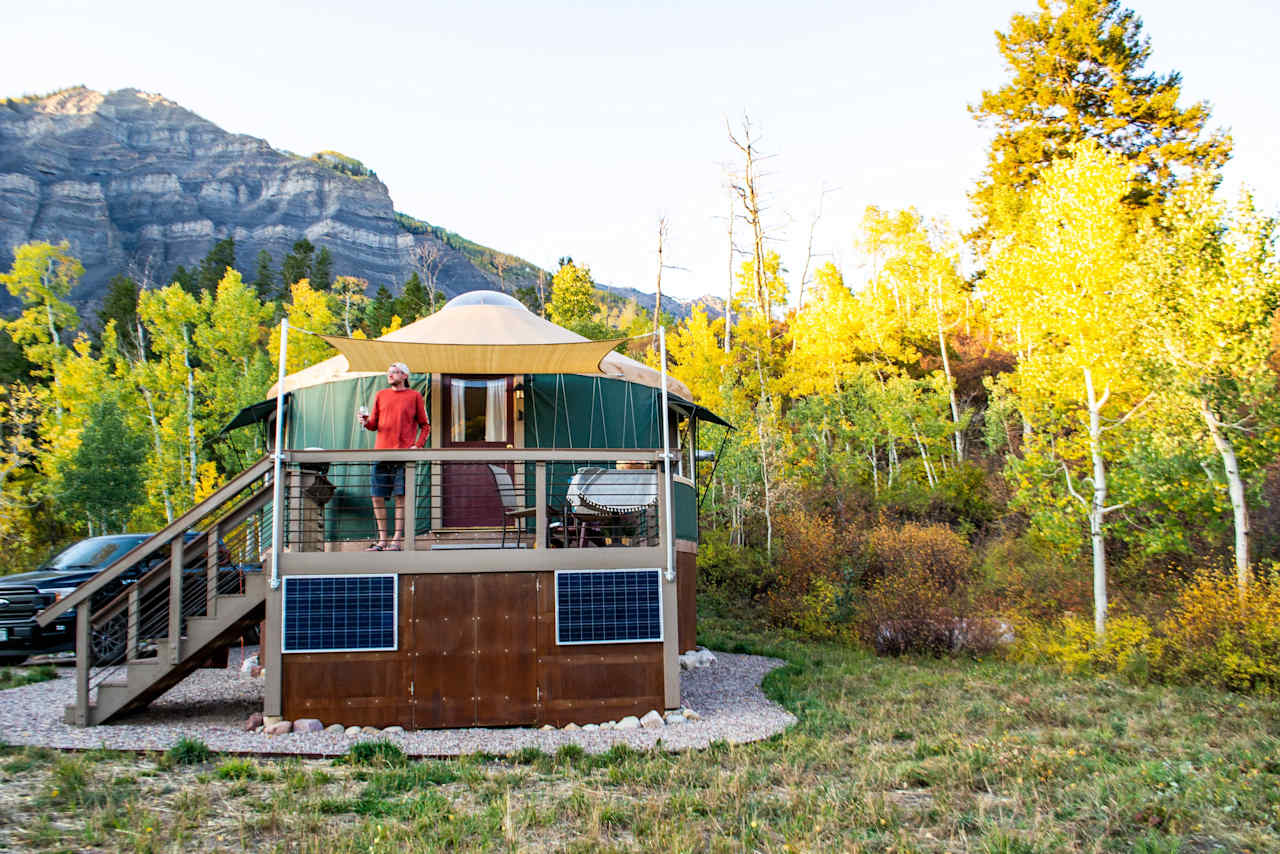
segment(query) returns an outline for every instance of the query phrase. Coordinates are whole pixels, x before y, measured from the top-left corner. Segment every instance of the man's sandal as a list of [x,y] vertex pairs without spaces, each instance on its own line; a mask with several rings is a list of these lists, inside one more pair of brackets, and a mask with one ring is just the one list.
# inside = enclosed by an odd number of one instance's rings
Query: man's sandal
[[386,550],[386,547],[385,547],[379,543],[375,543],[366,548],[365,550],[368,551],[378,552]]

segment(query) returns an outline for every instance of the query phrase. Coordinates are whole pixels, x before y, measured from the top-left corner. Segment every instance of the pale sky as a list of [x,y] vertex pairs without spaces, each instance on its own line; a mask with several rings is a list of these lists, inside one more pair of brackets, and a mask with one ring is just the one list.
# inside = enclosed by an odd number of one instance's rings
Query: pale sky
[[[725,166],[737,164],[724,127],[750,116],[764,154],[770,220],[794,293],[822,188],[830,188],[813,243],[819,262],[831,257],[856,278],[854,236],[865,206],[906,207],[965,226],[968,194],[983,166],[986,135],[965,109],[1007,78],[992,34],[1035,0],[854,2],[576,3],[405,3],[388,0],[195,4],[136,0],[5,2],[0,43],[0,95],[40,93],[79,83],[102,91],[131,87],[160,93],[230,131],[262,137],[274,146],[304,154],[331,148],[362,160],[387,184],[397,209],[553,270],[560,255],[589,264],[598,282],[654,290],[657,217],[671,221],[665,261],[664,292],[686,297],[727,291]],[[1280,121],[1274,92],[1280,76],[1280,4],[1255,0],[1136,0],[1154,51],[1147,70],[1183,73],[1183,102],[1210,101],[1214,126],[1230,128],[1236,141],[1227,186],[1248,185],[1269,212],[1280,206]]]

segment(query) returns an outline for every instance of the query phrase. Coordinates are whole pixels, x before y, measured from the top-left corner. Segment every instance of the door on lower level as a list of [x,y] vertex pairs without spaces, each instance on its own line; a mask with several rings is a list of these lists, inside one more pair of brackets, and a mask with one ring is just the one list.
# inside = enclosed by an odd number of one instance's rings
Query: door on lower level
[[537,573],[524,573],[425,574],[412,576],[410,635],[413,639],[413,652],[411,700],[415,727],[424,728],[533,724],[538,722],[540,708],[537,681]]

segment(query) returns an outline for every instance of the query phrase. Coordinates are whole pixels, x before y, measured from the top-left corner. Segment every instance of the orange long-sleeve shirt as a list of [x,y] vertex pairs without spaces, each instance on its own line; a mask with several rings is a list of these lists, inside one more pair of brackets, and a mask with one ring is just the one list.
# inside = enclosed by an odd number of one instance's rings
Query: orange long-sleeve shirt
[[376,432],[375,449],[387,449],[421,448],[425,446],[431,430],[422,395],[415,390],[407,388],[403,389],[386,388],[377,393],[371,413],[365,423],[365,428]]

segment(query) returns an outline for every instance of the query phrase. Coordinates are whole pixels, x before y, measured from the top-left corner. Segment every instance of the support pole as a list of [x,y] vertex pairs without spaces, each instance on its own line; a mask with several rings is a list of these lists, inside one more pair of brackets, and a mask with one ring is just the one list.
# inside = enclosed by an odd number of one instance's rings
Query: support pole
[[661,371],[661,418],[663,441],[664,479],[664,499],[663,503],[665,523],[666,544],[666,559],[665,578],[668,583],[676,581],[675,550],[675,533],[673,521],[673,497],[668,396],[667,379],[667,361],[665,335],[665,327],[659,326],[658,332],[659,336]]
[[288,327],[288,318],[281,318],[278,366],[277,399],[273,475],[272,552],[270,586],[273,591],[280,588],[279,565],[282,548],[282,511],[283,493],[281,476],[283,455],[282,441],[283,435],[283,415],[284,383],[286,367]]

